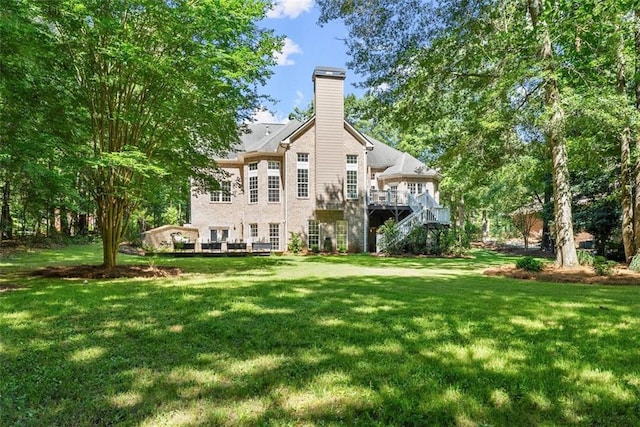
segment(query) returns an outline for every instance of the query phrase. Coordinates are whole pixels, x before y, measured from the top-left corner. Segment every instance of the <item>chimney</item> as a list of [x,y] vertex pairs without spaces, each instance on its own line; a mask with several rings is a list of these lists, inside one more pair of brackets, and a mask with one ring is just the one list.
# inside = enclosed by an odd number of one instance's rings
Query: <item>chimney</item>
[[324,67],[316,67],[313,73],[314,91],[314,107],[316,127],[316,142],[315,163],[317,195],[327,202],[339,202],[337,198],[341,191],[335,191],[342,188],[343,184],[346,157],[344,151],[344,81],[346,77],[346,71],[340,68]]

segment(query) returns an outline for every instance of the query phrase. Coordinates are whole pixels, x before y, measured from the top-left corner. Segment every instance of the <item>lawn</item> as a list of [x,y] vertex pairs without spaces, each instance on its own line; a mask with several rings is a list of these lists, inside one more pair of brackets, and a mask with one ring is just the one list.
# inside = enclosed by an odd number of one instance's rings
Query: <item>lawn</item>
[[337,256],[181,259],[121,257],[121,262],[179,266],[186,272],[178,278],[89,280],[51,279],[29,276],[30,271],[47,265],[100,263],[100,246],[85,246],[18,254],[0,260],[0,328],[0,425],[139,425],[144,426],[251,425],[640,425],[640,287],[555,284],[482,276],[482,268],[515,262],[513,258],[477,250],[474,259],[380,258],[365,256]]

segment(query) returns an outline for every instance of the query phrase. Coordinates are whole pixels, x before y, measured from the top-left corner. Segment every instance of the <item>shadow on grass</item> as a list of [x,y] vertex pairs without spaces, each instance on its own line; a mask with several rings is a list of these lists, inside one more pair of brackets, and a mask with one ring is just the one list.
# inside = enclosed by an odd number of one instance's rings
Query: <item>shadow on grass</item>
[[[264,280],[241,273],[242,262],[227,268],[213,264],[201,271],[229,274],[234,279],[222,287],[215,276],[203,276],[198,286],[162,281],[100,281],[88,285],[60,281],[0,296],[0,353],[3,359],[0,369],[0,425],[118,425],[241,425],[327,423],[378,425],[449,425],[462,424],[529,425],[546,424],[632,425],[640,423],[640,354],[637,335],[639,299],[636,292],[592,287],[545,285],[476,276],[433,276],[417,277],[366,275],[367,264],[359,277],[346,276]],[[294,261],[280,258],[288,269]],[[267,261],[266,269],[278,267]]]
[[313,255],[305,257],[305,262],[314,263],[320,263],[344,265],[353,265],[363,267],[383,267],[388,266],[412,268],[446,268],[460,270],[475,270],[488,267],[502,265],[506,263],[515,263],[520,257],[516,255],[505,254],[487,250],[480,250],[477,249],[469,251],[467,255],[459,257],[415,256],[411,255],[403,256],[380,256],[369,254],[331,255]]

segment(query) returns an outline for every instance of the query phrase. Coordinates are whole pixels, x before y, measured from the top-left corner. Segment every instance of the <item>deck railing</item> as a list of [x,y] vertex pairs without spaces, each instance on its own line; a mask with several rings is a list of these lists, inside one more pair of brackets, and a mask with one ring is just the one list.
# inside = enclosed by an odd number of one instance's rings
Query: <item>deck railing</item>
[[384,206],[409,206],[409,192],[405,191],[391,190],[370,190],[368,196],[368,203],[370,204]]

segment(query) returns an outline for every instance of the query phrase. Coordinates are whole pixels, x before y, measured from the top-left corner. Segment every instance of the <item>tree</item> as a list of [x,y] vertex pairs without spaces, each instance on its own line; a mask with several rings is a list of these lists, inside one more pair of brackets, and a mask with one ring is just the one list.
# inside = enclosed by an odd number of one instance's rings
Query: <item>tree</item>
[[282,41],[271,33],[256,26],[255,21],[264,17],[267,3],[261,0],[245,1],[233,0],[224,2],[173,0],[103,1],[79,0],[52,3],[42,0],[36,2],[55,39],[57,52],[75,72],[70,99],[86,111],[86,119],[76,124],[80,132],[88,135],[88,155],[78,158],[84,167],[84,175],[97,208],[97,219],[103,243],[103,264],[109,268],[115,266],[117,251],[132,214],[142,199],[145,182],[159,179],[186,180],[190,177],[203,188],[215,180],[214,154],[226,151],[237,140],[238,126],[258,105],[257,85],[269,75],[268,66],[274,63],[273,54]]
[[26,221],[38,222],[44,211],[51,213],[78,205],[78,187],[75,183],[80,166],[76,154],[80,144],[73,144],[84,137],[79,129],[74,129],[79,117],[80,110],[64,95],[69,92],[67,84],[71,69],[64,64],[55,48],[50,29],[42,19],[38,10],[29,2],[17,0],[5,0],[0,9],[0,142],[0,186],[2,190],[2,208],[0,218],[0,228],[4,237],[12,236],[14,226],[21,226],[24,231]]
[[[566,107],[586,99],[598,109],[596,100],[603,96],[608,100],[621,99],[615,93],[615,54],[617,50],[615,24],[625,31],[631,21],[631,12],[638,16],[637,5],[630,1],[602,1],[562,2],[555,0],[482,0],[470,2],[461,0],[400,0],[395,2],[319,0],[322,11],[321,20],[344,19],[351,34],[347,41],[354,68],[366,76],[365,82],[385,107],[377,111],[391,116],[414,136],[415,151],[435,153],[446,177],[451,177],[451,189],[465,196],[484,184],[482,175],[502,165],[511,157],[529,153],[532,141],[542,141],[548,149],[553,186],[554,214],[557,236],[557,264],[566,268],[577,265],[572,223],[570,172],[567,127],[571,127],[575,118],[565,113]],[[636,52],[640,52],[640,25],[636,30]],[[636,187],[640,184],[640,167],[635,171]],[[640,210],[639,198],[636,191],[636,212]],[[625,115],[619,107],[611,115]],[[578,137],[572,144],[586,140]]]

